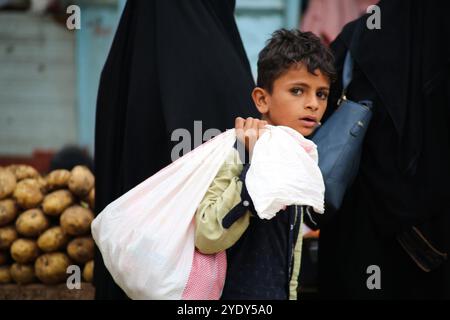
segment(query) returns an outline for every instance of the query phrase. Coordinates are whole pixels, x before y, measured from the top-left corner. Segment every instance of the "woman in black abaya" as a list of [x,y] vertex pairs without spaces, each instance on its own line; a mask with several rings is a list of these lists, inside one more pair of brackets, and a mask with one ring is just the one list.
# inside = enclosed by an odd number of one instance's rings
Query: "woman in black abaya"
[[[171,162],[171,148],[179,141],[171,142],[171,133],[178,128],[188,129],[194,140],[194,121],[202,121],[202,129],[216,128],[223,131],[234,126],[234,118],[238,116],[256,116],[250,95],[254,85],[248,61],[234,19],[234,0],[167,0],[161,1],[135,0],[127,2],[108,57],[101,76],[97,105],[95,149],[96,197],[96,213],[101,212],[105,206]],[[97,299],[119,299],[127,297],[116,285],[104,266],[100,253],[97,249],[95,259],[94,283]]]
[[[389,0],[380,2],[381,16],[381,30],[371,30],[366,27],[367,15],[347,25],[332,46],[336,56],[338,68],[341,72],[346,50],[350,48],[355,64],[354,77],[346,96],[353,100],[374,100],[374,114],[365,139],[360,169],[357,178],[347,194],[340,212],[325,218],[321,223],[319,254],[319,290],[322,297],[331,298],[450,298],[450,262],[445,259],[445,254],[450,252],[450,211],[448,203],[450,196],[450,84],[450,24],[448,18],[449,4],[438,1]],[[335,105],[341,89],[339,83],[330,102],[330,110]]]

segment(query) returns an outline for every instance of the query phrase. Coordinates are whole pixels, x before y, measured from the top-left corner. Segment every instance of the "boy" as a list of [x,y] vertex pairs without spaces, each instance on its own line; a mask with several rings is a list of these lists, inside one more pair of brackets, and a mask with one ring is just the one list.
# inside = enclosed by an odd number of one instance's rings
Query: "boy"
[[[300,231],[303,207],[291,206],[281,211],[273,218],[269,220],[260,219],[256,214],[245,185],[245,176],[250,164],[242,163],[225,162],[206,193],[196,213],[196,228],[195,243],[198,250],[203,253],[210,254],[226,250],[227,256],[227,274],[221,299],[296,299],[300,261],[301,240]],[[252,91],[252,98],[263,119],[236,119],[235,126],[239,143],[243,143],[251,156],[254,144],[261,134],[265,125],[287,126],[308,137],[319,124],[326,109],[330,83],[335,77],[332,53],[311,33],[282,29],[275,32],[259,55],[257,87]],[[229,158],[235,157],[237,151],[233,150]]]

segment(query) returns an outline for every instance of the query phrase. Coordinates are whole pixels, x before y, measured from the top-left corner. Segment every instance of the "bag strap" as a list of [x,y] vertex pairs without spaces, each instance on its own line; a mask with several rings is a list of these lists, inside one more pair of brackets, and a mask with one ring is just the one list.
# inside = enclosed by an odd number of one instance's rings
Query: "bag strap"
[[340,105],[342,101],[343,101],[347,100],[346,96],[346,92],[349,85],[352,79],[353,75],[353,60],[350,53],[350,49],[349,51],[348,49],[345,57],[342,75],[342,81],[343,87],[342,92],[337,104]]
[[345,92],[352,79],[353,75],[353,60],[351,56],[349,49],[346,54],[343,69],[342,79],[343,83],[343,91]]
[[344,63],[342,76],[342,80],[343,88],[340,99],[338,101],[338,106],[343,100],[347,100],[346,94],[348,87],[352,80],[353,74],[353,70],[354,62],[350,52],[352,47],[353,49],[356,44],[356,40],[360,35],[362,31],[361,23],[366,20],[359,19],[355,24],[349,47],[348,47],[345,58]]

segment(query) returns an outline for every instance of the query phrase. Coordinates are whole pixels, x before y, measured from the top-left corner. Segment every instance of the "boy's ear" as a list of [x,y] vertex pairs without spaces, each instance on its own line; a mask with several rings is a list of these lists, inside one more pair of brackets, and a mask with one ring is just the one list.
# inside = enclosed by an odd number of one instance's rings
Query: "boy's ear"
[[265,114],[269,111],[270,97],[269,93],[264,89],[260,87],[256,87],[255,89],[254,87],[252,94],[252,98],[258,110],[261,114]]

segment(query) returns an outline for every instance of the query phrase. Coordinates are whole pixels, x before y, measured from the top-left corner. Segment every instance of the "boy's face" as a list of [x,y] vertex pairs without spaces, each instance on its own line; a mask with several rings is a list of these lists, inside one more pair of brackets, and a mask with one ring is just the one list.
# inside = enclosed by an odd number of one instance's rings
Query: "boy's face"
[[271,95],[264,89],[258,87],[254,89],[252,96],[254,101],[264,120],[267,120],[269,124],[286,126],[296,130],[304,136],[309,136],[314,131],[321,119],[326,109],[330,83],[328,78],[319,70],[315,70],[316,75],[310,73],[304,65],[300,63],[292,66],[274,81]]

